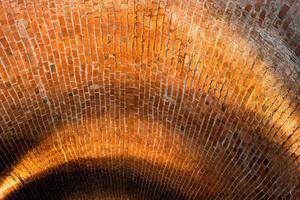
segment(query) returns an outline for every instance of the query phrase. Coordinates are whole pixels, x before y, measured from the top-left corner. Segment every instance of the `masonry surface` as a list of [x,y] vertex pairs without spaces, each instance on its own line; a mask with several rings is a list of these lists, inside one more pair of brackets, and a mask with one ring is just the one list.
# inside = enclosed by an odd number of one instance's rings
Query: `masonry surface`
[[0,0],[0,199],[168,199],[172,200],[231,199],[299,199],[300,195],[300,39],[300,0],[237,0],[67,0]]

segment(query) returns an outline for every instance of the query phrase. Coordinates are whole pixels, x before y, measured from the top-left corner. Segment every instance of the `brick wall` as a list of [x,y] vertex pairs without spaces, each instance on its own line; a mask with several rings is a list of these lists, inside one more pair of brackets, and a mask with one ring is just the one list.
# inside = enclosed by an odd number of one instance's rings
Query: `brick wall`
[[299,108],[300,60],[300,2],[296,0],[275,1],[267,0],[248,1],[192,0],[45,0],[34,1],[22,0],[15,1],[1,0],[0,8],[0,199],[74,199],[78,198],[131,199],[295,199],[299,196],[300,112]]

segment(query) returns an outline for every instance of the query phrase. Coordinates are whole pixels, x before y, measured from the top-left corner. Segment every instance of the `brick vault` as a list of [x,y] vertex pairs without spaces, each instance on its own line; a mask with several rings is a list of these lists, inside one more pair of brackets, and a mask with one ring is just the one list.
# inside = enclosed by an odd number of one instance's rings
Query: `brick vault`
[[300,199],[300,99],[300,0],[47,0],[0,0],[0,199],[144,199],[179,200],[234,199],[251,200]]

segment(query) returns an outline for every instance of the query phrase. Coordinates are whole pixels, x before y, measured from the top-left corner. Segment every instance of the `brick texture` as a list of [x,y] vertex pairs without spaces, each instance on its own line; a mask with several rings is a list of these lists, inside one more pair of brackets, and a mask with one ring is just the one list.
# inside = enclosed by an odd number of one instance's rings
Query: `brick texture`
[[300,100],[300,0],[200,0],[0,0],[0,199],[168,199],[172,200],[229,199],[286,199],[297,200],[300,196]]

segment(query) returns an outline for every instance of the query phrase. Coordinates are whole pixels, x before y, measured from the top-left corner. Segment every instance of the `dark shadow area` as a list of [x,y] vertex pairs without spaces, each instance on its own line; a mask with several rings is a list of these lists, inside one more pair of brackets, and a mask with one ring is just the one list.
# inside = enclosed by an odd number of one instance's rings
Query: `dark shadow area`
[[129,167],[125,167],[120,163],[120,159],[105,159],[97,160],[89,159],[87,160],[81,160],[77,162],[67,164],[59,167],[53,170],[46,175],[26,184],[19,190],[9,196],[6,200],[36,200],[45,199],[49,200],[68,199],[126,199],[165,200],[173,198],[182,200],[186,200],[190,199],[188,195],[181,192],[180,189],[181,186],[170,185],[165,180],[169,177],[163,177],[168,175],[169,168],[160,178],[158,175],[159,170],[162,170],[162,166],[156,166],[146,161],[144,167],[153,169],[153,175],[145,177],[145,174],[141,173],[141,170],[131,169],[129,166],[137,160],[131,159],[126,159],[125,161]]

